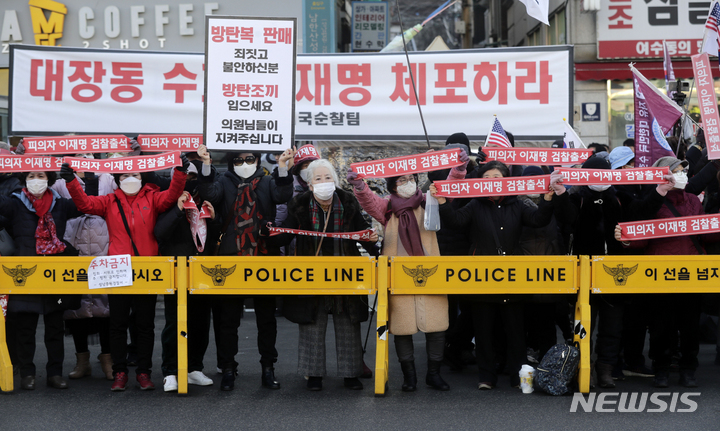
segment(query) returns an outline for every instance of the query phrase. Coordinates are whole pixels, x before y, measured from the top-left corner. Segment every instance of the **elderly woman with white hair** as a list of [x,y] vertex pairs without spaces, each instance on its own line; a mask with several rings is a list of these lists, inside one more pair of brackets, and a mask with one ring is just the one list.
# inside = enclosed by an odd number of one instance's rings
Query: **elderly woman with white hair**
[[[321,296],[288,298],[284,303],[284,312],[287,319],[299,324],[299,353],[298,374],[308,377],[307,388],[312,391],[322,390],[322,379],[326,374],[325,339],[329,313],[333,315],[337,353],[338,376],[343,377],[345,387],[358,390],[364,388],[358,378],[363,372],[362,352],[360,323],[368,319],[368,305],[365,296]],[[288,205],[288,216],[281,227],[321,232],[352,232],[368,229],[371,225],[362,215],[360,206],[354,195],[339,188],[338,177],[332,164],[326,160],[314,160],[308,167],[309,191],[296,196]],[[299,256],[360,256],[356,240],[325,238],[302,235],[297,237],[295,254]],[[295,235],[284,234],[273,237],[282,244],[289,243]],[[373,234],[368,243],[359,243],[368,246],[377,241],[377,234]]]

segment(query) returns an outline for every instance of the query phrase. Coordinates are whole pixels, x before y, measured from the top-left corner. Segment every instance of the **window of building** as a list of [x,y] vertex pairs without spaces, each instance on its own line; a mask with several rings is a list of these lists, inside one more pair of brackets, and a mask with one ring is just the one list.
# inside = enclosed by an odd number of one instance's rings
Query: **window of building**
[[[553,45],[562,45],[567,43],[566,36],[566,21],[565,10],[564,8],[549,17],[549,26],[540,25],[528,34],[528,46]],[[543,34],[543,27],[545,28],[545,32]]]

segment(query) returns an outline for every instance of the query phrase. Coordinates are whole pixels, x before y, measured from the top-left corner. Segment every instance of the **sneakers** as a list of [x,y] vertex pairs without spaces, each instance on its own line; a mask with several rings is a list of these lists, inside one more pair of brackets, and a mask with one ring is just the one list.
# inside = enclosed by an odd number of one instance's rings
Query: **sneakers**
[[696,381],[695,374],[693,370],[681,370],[680,373],[679,384],[687,388],[694,388],[698,386]]
[[612,370],[612,371],[611,375],[613,380],[615,380],[624,381],[625,379],[626,374],[624,374],[624,371],[622,367],[618,365],[615,365]]
[[117,372],[114,377],[114,382],[111,387],[111,391],[123,391],[126,389],[126,385],[128,381],[128,377],[126,373],[124,372]]
[[188,374],[188,384],[202,386],[210,386],[214,384],[213,380],[209,378],[201,371],[194,371],[189,373]]
[[170,376],[166,376],[163,380],[163,387],[165,392],[173,392],[178,390],[178,386],[177,377],[174,375],[168,375]]
[[494,385],[489,382],[480,382],[478,385],[478,389],[481,390],[488,390],[492,389]]
[[153,383],[150,378],[150,375],[146,373],[141,373],[137,375],[136,379],[139,385],[140,389],[144,391],[147,390],[154,390],[155,388],[154,384]]
[[669,386],[668,375],[668,371],[666,370],[659,370],[655,372],[654,380],[653,384],[655,388],[666,388]]
[[627,366],[623,369],[623,374],[626,376],[649,377],[654,377],[655,375],[654,371],[644,365],[640,366],[631,367]]

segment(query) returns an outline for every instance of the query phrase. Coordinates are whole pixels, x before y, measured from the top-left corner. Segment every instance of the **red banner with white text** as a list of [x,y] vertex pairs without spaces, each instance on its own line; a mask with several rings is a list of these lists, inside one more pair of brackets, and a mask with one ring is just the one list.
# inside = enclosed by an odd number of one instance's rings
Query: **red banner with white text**
[[269,227],[270,236],[280,235],[286,233],[298,235],[320,237],[343,239],[362,241],[369,241],[373,231],[368,229],[363,231],[335,233],[333,232],[321,232],[286,228],[274,227]]
[[708,159],[713,160],[720,159],[720,116],[718,112],[717,99],[715,92],[714,83],[709,57],[707,53],[703,53],[692,57],[692,62],[696,86],[700,112],[707,146]]
[[459,161],[460,149],[451,149],[449,150],[435,151],[409,156],[397,157],[365,162],[351,163],[351,169],[358,173],[358,178],[386,178],[445,169],[451,168],[463,164]]
[[573,149],[551,148],[492,148],[484,147],[483,151],[487,156],[487,161],[497,160],[507,165],[538,165],[555,166],[573,164],[583,164],[594,152],[590,149]]
[[41,171],[60,171],[63,162],[63,158],[55,157],[42,157],[19,155],[0,155],[0,173],[26,172]]
[[644,184],[663,184],[667,182],[664,178],[665,175],[669,175],[669,167],[661,168],[644,168],[622,169],[608,170],[610,169],[584,169],[558,168],[554,170],[563,176],[563,185],[621,185]]
[[181,166],[180,155],[180,151],[173,151],[156,155],[124,157],[103,160],[69,157],[65,157],[64,161],[69,164],[73,170],[83,172],[106,173],[127,173],[148,172],[166,169],[177,166]]
[[544,175],[542,176],[516,177],[496,178],[472,179],[445,181],[435,181],[434,183],[438,191],[437,196],[456,198],[484,197],[517,195],[540,194],[549,193],[550,175]]
[[58,154],[99,153],[110,152],[127,152],[131,151],[128,138],[123,135],[73,135],[71,136],[29,137],[23,139],[23,144],[26,155],[32,155],[39,154],[43,155]]
[[200,145],[203,145],[203,135],[144,135],[140,134],[137,139],[143,152],[159,152],[174,151],[176,150],[186,152],[196,151]]
[[621,240],[627,241],[693,235],[715,233],[720,232],[720,216],[716,214],[649,220],[635,222],[619,223],[622,231]]

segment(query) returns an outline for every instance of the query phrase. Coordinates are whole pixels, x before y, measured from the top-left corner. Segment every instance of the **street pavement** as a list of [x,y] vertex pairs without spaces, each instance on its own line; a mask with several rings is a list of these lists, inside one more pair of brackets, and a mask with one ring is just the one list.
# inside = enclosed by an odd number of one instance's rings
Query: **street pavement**
[[[415,336],[415,350],[420,384],[416,393],[401,393],[402,375],[391,342],[389,391],[385,397],[374,397],[374,379],[364,380],[365,390],[359,391],[344,389],[342,378],[337,378],[333,331],[330,323],[327,338],[328,377],[324,379],[322,392],[307,392],[304,378],[297,375],[297,326],[282,318],[278,319],[278,342],[279,360],[276,366],[276,376],[282,385],[282,389],[273,391],[261,387],[259,357],[256,346],[256,329],[253,312],[246,313],[241,325],[238,360],[239,372],[234,392],[219,391],[220,375],[216,374],[216,351],[212,340],[204,361],[205,373],[216,382],[210,387],[190,386],[188,395],[183,397],[162,391],[160,332],[164,324],[163,310],[158,310],[153,368],[156,391],[142,392],[136,386],[132,369],[128,389],[120,394],[109,391],[111,383],[103,378],[96,358],[100,346],[91,346],[93,376],[78,380],[69,380],[70,390],[58,390],[45,387],[45,350],[42,341],[42,322],[38,329],[36,360],[38,371],[36,391],[21,391],[17,375],[14,392],[0,395],[0,430],[228,430],[241,429],[264,430],[481,430],[490,429],[535,430],[720,430],[720,366],[714,366],[715,345],[701,345],[697,375],[700,388],[690,389],[677,386],[677,373],[671,374],[671,387],[665,390],[656,390],[651,385],[652,379],[634,377],[618,383],[617,388],[605,392],[659,392],[700,393],[690,398],[698,404],[696,412],[587,413],[581,408],[571,414],[572,396],[554,397],[540,393],[526,394],[509,386],[509,376],[500,376],[498,387],[490,391],[478,391],[476,366],[454,373],[443,366],[443,376],[452,388],[449,392],[434,391],[423,385],[426,366],[425,345],[422,333]],[[71,338],[66,338],[65,375],[74,367],[75,357]],[[373,332],[364,361],[373,369],[375,357]],[[367,324],[363,324],[363,340],[367,329]],[[671,394],[663,398],[670,405]],[[680,402],[676,409],[688,407]],[[619,396],[605,398],[617,401]],[[658,407],[650,403],[647,409]]]

